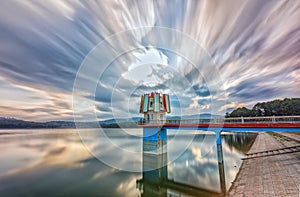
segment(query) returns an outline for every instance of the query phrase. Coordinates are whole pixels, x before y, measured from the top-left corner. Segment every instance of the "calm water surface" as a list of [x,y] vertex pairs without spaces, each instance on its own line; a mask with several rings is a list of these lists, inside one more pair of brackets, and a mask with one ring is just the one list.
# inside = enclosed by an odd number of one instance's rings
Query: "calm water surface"
[[[146,184],[142,189],[138,182],[144,178],[141,172],[143,164],[142,149],[142,138],[136,137],[142,133],[142,129],[127,129],[128,133],[137,135],[136,136],[126,135],[121,129],[106,129],[105,132],[115,145],[134,151],[141,152],[140,157],[133,157],[123,156],[105,140],[93,137],[98,131],[94,129],[87,129],[86,134],[91,142],[95,144],[94,150],[103,153],[103,158],[117,158],[118,165],[134,167],[137,172],[129,172],[114,168],[93,157],[82,143],[76,129],[38,129],[34,130],[0,130],[0,196],[141,196],[145,196]],[[167,167],[167,178],[176,182],[220,192],[220,185],[215,140],[215,136],[211,133],[196,131],[180,131],[180,135],[177,131],[168,131],[168,141],[172,141],[168,146],[168,151],[167,155],[169,163]],[[235,134],[231,133],[223,136],[223,145],[224,165],[226,181],[226,187],[229,188],[236,175],[241,164],[241,159],[255,137],[253,134]],[[166,192],[162,196],[167,194],[189,196],[182,191],[166,188]],[[185,151],[178,153],[179,147]]]

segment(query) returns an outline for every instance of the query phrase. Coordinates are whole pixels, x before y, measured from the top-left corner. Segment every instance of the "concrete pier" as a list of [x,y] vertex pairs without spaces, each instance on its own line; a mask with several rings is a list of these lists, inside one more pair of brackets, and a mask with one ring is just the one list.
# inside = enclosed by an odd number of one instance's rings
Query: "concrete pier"
[[[274,196],[278,197],[283,196],[296,197],[300,197],[300,152],[296,152],[285,154],[281,154],[279,150],[277,154],[265,156],[264,154],[259,153],[257,157],[244,160],[239,172],[228,193],[228,196],[240,197],[245,196],[253,197],[254,196],[258,197],[261,196]],[[291,145],[299,144],[299,142],[291,141],[265,133],[259,133],[254,143],[248,153],[255,153],[263,151],[288,147]]]

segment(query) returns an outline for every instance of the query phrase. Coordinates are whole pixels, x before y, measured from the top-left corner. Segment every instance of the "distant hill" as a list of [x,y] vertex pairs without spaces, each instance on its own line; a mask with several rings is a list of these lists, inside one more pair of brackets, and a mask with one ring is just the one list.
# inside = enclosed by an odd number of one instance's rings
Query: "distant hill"
[[235,109],[230,113],[226,113],[226,117],[242,117],[240,116],[247,117],[270,116],[287,116],[300,115],[300,98],[286,98],[282,100],[278,99],[266,102],[258,103],[254,105],[252,109],[249,109],[245,107]]
[[61,121],[40,122],[37,122],[20,120],[12,118],[6,119],[8,118],[1,118],[0,121],[0,128],[75,128],[75,124],[73,122]]
[[188,115],[180,116],[167,116],[167,120],[171,120],[182,119],[182,120],[187,119],[203,119],[218,118],[222,118],[224,117],[220,115],[216,115],[207,113],[205,113],[201,114]]
[[118,123],[133,122],[137,122],[143,117],[134,117],[132,118],[116,119],[109,119],[101,121],[98,122],[101,124],[114,124]]
[[100,125],[104,128],[109,128],[130,127],[137,127],[137,126],[136,122],[141,119],[139,118],[127,119],[124,119],[116,121],[117,120],[111,119],[106,121],[94,122],[77,122],[75,125],[75,122],[69,121],[57,121],[41,122],[37,122],[20,120],[12,118],[1,118],[0,121],[0,128],[5,129],[26,128],[74,128],[78,127],[83,128],[96,128]]
[[17,120],[17,119],[10,117],[0,117],[0,120]]

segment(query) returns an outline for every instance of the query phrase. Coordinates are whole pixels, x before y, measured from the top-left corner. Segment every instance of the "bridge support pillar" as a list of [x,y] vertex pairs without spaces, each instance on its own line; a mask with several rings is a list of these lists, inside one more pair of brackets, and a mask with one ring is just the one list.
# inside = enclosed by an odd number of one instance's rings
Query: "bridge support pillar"
[[221,134],[221,130],[217,130],[219,131],[215,131],[216,135],[217,152],[218,162],[219,173],[220,183],[220,187],[222,195],[225,196],[226,194],[226,187],[225,176],[224,165],[223,156],[222,145]]

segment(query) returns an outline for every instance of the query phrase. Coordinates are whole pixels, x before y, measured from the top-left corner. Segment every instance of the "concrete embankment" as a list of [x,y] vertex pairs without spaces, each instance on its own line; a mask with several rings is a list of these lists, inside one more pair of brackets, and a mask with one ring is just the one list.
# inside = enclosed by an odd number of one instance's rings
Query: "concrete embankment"
[[[298,140],[300,135],[289,134],[285,137],[281,134],[275,134],[259,133],[256,139],[248,153],[248,158],[244,160],[239,172],[228,193],[228,196],[240,197],[245,196],[253,197],[266,196],[272,196],[277,197],[281,196],[298,197],[300,196],[300,157],[299,146],[300,144]],[[287,148],[285,147],[294,147],[292,148]]]

